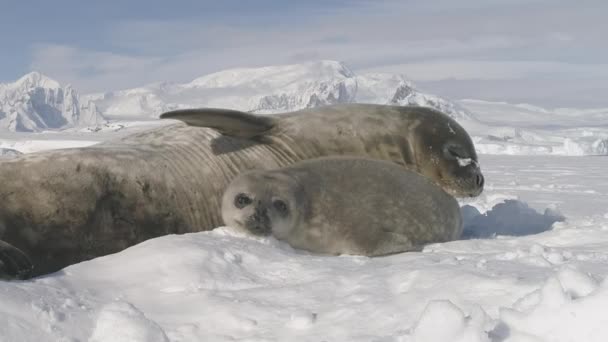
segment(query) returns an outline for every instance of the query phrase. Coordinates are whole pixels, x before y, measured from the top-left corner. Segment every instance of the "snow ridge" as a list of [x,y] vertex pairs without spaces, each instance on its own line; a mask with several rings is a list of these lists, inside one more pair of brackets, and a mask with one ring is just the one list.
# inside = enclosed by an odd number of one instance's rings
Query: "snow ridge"
[[68,85],[63,87],[57,82],[38,72],[31,72],[13,83],[0,84],[0,129],[15,132],[38,132],[48,129],[56,129],[96,125],[104,121],[103,117],[98,111],[94,103],[90,101],[82,101],[75,89]]

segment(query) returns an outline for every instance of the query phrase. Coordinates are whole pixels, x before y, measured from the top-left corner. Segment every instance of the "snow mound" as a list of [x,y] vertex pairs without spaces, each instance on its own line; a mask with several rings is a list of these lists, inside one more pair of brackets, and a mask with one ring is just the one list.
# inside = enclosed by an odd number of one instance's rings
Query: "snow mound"
[[89,101],[82,101],[77,92],[69,85],[63,87],[57,82],[37,72],[31,72],[13,83],[0,84],[0,129],[16,132],[37,132],[47,129],[59,129],[70,127],[92,126],[102,123],[105,118],[98,112],[94,103]]
[[412,330],[399,340],[406,342],[442,342],[446,341],[479,342],[540,342],[605,341],[608,334],[608,327],[604,318],[605,308],[608,303],[608,281],[604,281],[600,284],[591,276],[573,267],[562,267],[555,274],[548,278],[540,288],[517,300],[511,308],[499,308],[499,318],[493,319],[479,307],[473,307],[468,315],[458,306],[447,300],[430,301]]
[[447,341],[458,342],[490,342],[487,331],[491,326],[491,320],[481,308],[477,307],[473,309],[470,315],[465,315],[461,309],[448,300],[436,300],[429,303],[423,312],[410,337],[403,340],[410,342],[443,342]]
[[567,268],[547,280],[541,288],[520,299],[516,309],[505,308],[500,311],[501,326],[499,335],[503,335],[505,342],[512,341],[520,341],[520,337],[532,341],[550,341],[554,342],[579,341],[599,342],[605,341],[608,335],[608,325],[606,324],[605,311],[608,304],[608,281],[603,281],[599,286],[594,279],[587,274],[573,269]]
[[146,318],[145,315],[131,304],[124,302],[116,302],[104,306],[101,311],[94,330],[89,342],[168,342],[169,340],[162,329],[155,323]]

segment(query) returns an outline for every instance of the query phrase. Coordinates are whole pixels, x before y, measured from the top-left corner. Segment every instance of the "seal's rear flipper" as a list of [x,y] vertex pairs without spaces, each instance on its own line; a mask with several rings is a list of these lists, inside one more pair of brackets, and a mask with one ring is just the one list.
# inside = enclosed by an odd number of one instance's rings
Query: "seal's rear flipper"
[[17,248],[5,242],[0,240],[0,279],[6,280],[17,279],[26,279],[30,277],[34,267],[27,255]]
[[244,138],[251,138],[263,135],[274,127],[276,123],[276,118],[268,116],[257,115],[234,110],[222,109],[205,108],[201,109],[191,109],[177,110],[164,113],[159,117],[162,119],[173,119],[182,121],[191,126],[204,127],[212,128],[225,135]]

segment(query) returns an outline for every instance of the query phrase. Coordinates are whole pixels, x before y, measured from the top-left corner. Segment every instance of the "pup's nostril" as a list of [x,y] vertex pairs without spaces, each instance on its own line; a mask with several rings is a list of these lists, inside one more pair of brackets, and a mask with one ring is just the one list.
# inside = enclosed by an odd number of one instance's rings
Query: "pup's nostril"
[[482,186],[484,185],[484,177],[480,174],[479,173],[476,177],[476,184],[481,187]]

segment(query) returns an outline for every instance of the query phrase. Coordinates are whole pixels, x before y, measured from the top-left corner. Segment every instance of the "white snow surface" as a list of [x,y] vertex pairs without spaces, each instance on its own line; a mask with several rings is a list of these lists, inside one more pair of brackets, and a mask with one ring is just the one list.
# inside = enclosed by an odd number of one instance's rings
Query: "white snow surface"
[[75,90],[69,85],[63,87],[57,82],[37,72],[31,72],[13,83],[0,83],[0,129],[15,132],[37,132],[48,129],[59,129],[71,127],[96,126],[103,123],[104,119],[97,109],[94,103],[90,101],[83,101]]
[[462,201],[466,232],[462,240],[425,246],[423,252],[412,252],[377,258],[315,255],[295,250],[273,238],[254,238],[225,226],[209,232],[167,236],[147,241],[116,254],[73,265],[55,274],[24,282],[0,282],[0,340],[5,341],[438,341],[497,342],[530,341],[607,341],[608,271],[608,185],[605,174],[608,164],[608,157],[518,156],[482,155],[480,159],[486,178],[486,188],[481,197]]
[[586,109],[559,108],[551,110],[527,104],[510,104],[502,102],[491,102],[476,100],[463,100],[457,102],[474,114],[475,119],[463,118],[460,122],[472,136],[478,152],[488,154],[535,155],[608,155],[608,108]]
[[149,129],[173,123],[171,121],[163,120],[157,120],[143,119],[138,121],[113,120],[91,127],[75,127],[58,131],[52,130],[43,131],[38,133],[12,132],[0,132],[0,157],[4,156],[2,150],[5,149],[6,156],[12,156],[9,150],[13,150],[19,153],[30,153],[48,150],[89,146],[112,138],[116,138],[131,134],[145,129]]

